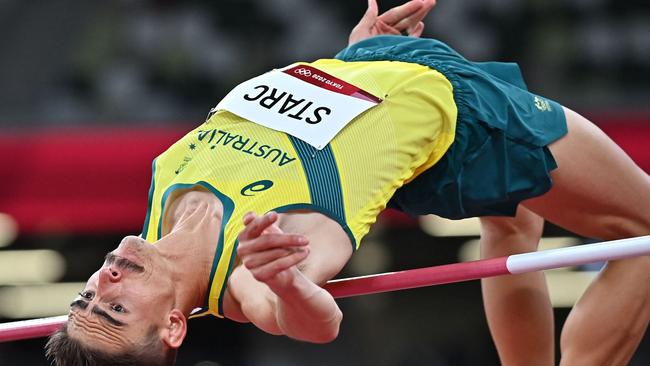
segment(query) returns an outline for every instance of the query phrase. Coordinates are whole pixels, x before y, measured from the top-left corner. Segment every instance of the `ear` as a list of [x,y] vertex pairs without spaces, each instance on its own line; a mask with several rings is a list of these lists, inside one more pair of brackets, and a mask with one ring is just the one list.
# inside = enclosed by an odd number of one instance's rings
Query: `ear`
[[161,330],[161,338],[164,343],[169,347],[175,349],[180,347],[186,335],[187,331],[187,321],[185,317],[181,311],[177,309],[172,309],[168,315],[167,323],[165,327]]

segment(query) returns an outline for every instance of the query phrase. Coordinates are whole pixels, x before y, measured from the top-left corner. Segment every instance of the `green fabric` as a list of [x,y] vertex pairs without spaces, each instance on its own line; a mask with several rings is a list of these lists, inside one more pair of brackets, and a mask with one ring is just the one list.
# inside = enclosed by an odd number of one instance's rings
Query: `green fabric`
[[434,214],[453,219],[491,215],[514,215],[519,201],[546,193],[553,184],[548,173],[557,167],[547,146],[567,133],[564,112],[559,104],[531,93],[527,89],[518,66],[513,63],[487,62],[479,63],[469,61],[448,46],[437,40],[395,36],[379,36],[360,42],[341,51],[336,58],[346,61],[370,61],[387,60],[417,63],[428,66],[444,74],[453,85],[455,102],[459,111],[455,140],[441,161],[395,193],[390,205],[412,214]]
[[[343,195],[339,173],[333,153],[329,144],[320,151],[307,143],[293,136],[289,136],[290,139],[299,156],[305,172],[309,186],[312,203],[332,213],[334,218],[340,223],[345,223],[345,217]],[[314,157],[318,151],[319,159],[314,159]]]

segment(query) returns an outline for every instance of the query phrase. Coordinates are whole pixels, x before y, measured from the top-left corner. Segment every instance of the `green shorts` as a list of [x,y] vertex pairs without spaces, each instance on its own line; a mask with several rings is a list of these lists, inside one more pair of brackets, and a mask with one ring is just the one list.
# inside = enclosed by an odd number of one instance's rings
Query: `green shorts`
[[549,172],[558,167],[547,146],[567,133],[564,111],[559,104],[528,91],[518,66],[513,63],[485,62],[481,63],[469,61],[445,44],[436,40],[397,36],[379,36],[360,42],[341,51],[336,58],[346,61],[376,61],[383,60],[409,62],[428,66],[442,73],[452,84],[458,114],[455,140],[445,155],[437,164],[397,191],[388,205],[414,215],[433,214],[453,219],[481,216],[513,216],[519,203],[523,200],[544,194],[552,187],[552,181]]

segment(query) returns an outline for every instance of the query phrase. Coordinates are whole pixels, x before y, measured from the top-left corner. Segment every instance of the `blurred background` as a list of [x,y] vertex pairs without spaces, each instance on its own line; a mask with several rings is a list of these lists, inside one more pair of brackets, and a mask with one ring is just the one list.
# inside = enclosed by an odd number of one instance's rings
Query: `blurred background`
[[[145,213],[152,159],[199,122],[230,88],[247,78],[294,61],[330,57],[346,45],[348,33],[365,11],[366,0],[83,1],[79,0],[39,1],[0,0],[0,322],[62,314],[87,277],[98,268],[104,255],[126,235],[140,233]],[[440,38],[472,60],[518,61],[531,90],[560,102],[591,118],[628,152],[642,168],[650,172],[650,3],[646,0],[482,0],[441,0],[427,20],[426,36]],[[340,300],[345,317],[340,337],[332,344],[315,346],[266,335],[251,326],[243,326],[224,320],[205,318],[190,321],[190,335],[179,355],[179,365],[199,366],[386,365],[499,365],[482,310],[479,282],[473,282]],[[387,210],[341,277],[457,262],[477,258],[477,221],[446,222],[433,217],[415,218]],[[548,271],[558,332],[569,310],[601,265]],[[42,350],[44,339],[0,344],[0,365],[47,365]],[[588,242],[549,225],[545,231],[544,248]],[[631,365],[650,365],[650,337],[646,336]],[[386,10],[402,1],[380,0],[380,8]]]

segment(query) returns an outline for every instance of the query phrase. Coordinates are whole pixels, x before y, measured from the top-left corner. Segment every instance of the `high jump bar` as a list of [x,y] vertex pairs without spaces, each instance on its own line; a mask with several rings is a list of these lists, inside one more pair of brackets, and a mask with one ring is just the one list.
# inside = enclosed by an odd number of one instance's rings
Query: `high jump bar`
[[[650,255],[650,235],[639,237],[533,252],[480,260],[364,276],[329,281],[324,287],[328,291],[336,298],[342,298],[459,282],[510,274],[518,274],[604,261],[614,260],[646,255]],[[0,324],[0,343],[48,336],[60,328],[67,321],[67,315],[4,323]]]

